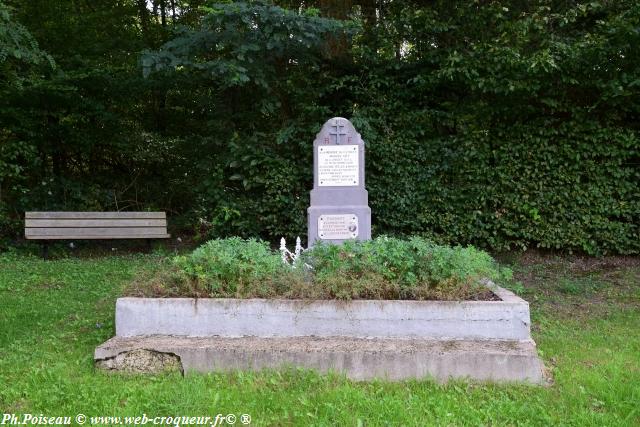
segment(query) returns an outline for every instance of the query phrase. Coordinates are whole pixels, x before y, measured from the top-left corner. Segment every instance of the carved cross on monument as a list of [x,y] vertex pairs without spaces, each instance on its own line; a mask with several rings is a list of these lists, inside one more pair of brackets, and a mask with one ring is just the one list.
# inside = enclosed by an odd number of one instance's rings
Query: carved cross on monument
[[335,143],[340,145],[341,141],[341,140],[340,136],[344,136],[348,134],[347,133],[344,129],[346,127],[342,123],[340,119],[334,119],[334,124],[331,125],[331,128],[333,128],[333,131],[330,131],[329,134],[331,137],[335,136]]

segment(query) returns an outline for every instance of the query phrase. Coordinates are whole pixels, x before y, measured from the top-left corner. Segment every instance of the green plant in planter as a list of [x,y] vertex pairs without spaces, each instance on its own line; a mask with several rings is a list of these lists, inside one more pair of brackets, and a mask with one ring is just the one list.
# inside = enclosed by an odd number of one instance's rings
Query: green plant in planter
[[510,270],[501,270],[487,253],[471,247],[452,247],[439,245],[420,237],[414,237],[408,240],[384,237],[362,242],[348,241],[341,245],[319,244],[304,253],[301,258],[293,267],[283,263],[280,254],[262,240],[234,238],[211,240],[188,255],[175,257],[170,268],[163,269],[153,278],[138,279],[130,289],[130,294],[141,296],[182,296],[250,298],[348,299],[379,299],[442,300],[489,299],[493,294],[478,282],[485,277],[500,282],[509,277]]
[[189,255],[174,257],[174,264],[183,272],[197,281],[199,286],[207,289],[212,295],[219,296],[241,296],[244,292],[246,287],[267,286],[273,286],[277,278],[285,275],[287,267],[283,264],[279,255],[270,249],[266,242],[250,239],[245,240],[238,237],[211,240],[198,248]]
[[473,247],[453,247],[438,245],[424,238],[416,237],[406,240],[382,236],[373,240],[361,242],[348,241],[341,245],[328,245],[320,244],[304,253],[304,261],[313,266],[314,284],[327,289],[334,298],[414,299],[465,299],[487,292],[478,282],[484,277],[497,281],[510,278],[510,271],[499,268],[489,254]]

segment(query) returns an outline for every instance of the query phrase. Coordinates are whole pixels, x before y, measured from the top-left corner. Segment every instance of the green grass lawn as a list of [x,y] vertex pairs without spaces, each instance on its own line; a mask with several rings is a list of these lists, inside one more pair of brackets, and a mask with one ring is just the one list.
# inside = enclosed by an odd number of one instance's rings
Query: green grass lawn
[[583,259],[533,255],[512,255],[501,258],[514,269],[519,292],[532,303],[533,336],[553,379],[550,387],[456,383],[441,385],[427,380],[396,383],[381,382],[358,383],[337,375],[323,376],[304,370],[233,374],[136,376],[95,371],[92,357],[94,348],[114,334],[114,304],[122,289],[140,269],[151,269],[161,258],[155,255],[137,255],[61,259],[45,262],[29,255],[0,254],[0,413],[28,413],[61,416],[87,415],[214,416],[219,413],[250,414],[254,425],[574,425],[579,426],[640,425],[640,260],[631,258]]

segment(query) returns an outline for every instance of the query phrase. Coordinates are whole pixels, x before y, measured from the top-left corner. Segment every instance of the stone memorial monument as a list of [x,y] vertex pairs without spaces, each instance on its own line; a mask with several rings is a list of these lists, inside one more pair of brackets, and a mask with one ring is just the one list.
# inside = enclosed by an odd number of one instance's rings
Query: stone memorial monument
[[313,145],[314,155],[314,185],[310,195],[310,206],[308,210],[308,246],[312,247],[316,242],[339,244],[346,240],[371,240],[371,210],[368,205],[368,194],[365,188],[365,151],[364,142],[349,120],[337,117],[327,121],[317,135]]

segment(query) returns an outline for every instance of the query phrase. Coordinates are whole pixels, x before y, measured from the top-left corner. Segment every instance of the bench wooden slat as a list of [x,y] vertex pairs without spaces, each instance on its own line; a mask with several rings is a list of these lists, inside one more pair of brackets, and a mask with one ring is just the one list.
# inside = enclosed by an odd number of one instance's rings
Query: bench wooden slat
[[88,235],[82,236],[76,236],[76,237],[67,235],[49,236],[43,236],[25,237],[29,240],[44,240],[42,241],[51,240],[92,240],[133,239],[154,239],[171,238],[170,234],[166,234],[162,235],[158,234],[158,235],[141,236],[123,235],[115,235],[103,236],[105,235],[97,236]]
[[46,239],[56,235],[58,239],[64,237],[81,239],[86,238],[101,238],[105,239],[114,238],[113,236],[127,236],[132,239],[137,238],[163,238],[168,236],[166,232],[166,227],[93,227],[89,228],[25,228],[25,237],[28,239]]
[[166,219],[79,219],[25,219],[25,228],[85,228],[100,227],[104,228],[111,227],[166,227],[167,223]]
[[25,212],[25,219],[166,219],[166,212]]
[[[153,239],[170,238],[167,229],[166,212],[25,212],[25,238],[32,240],[62,240],[75,239],[79,240],[90,239],[98,240],[107,239]],[[46,259],[46,244],[43,255]]]

